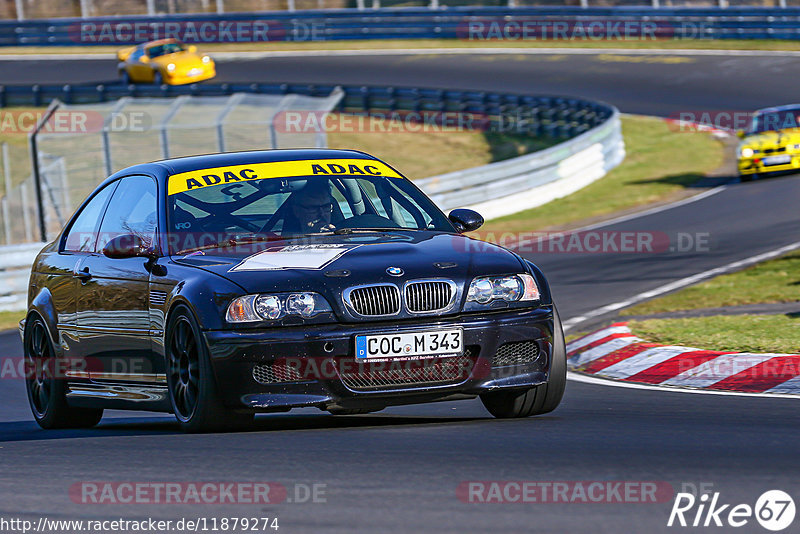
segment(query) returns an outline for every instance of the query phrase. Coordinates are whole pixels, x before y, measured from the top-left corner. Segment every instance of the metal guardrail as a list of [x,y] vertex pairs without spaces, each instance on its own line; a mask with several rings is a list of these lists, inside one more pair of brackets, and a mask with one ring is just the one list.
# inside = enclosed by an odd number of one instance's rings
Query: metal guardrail
[[613,115],[604,123],[574,138],[547,149],[501,162],[415,181],[444,211],[459,207],[469,207],[479,212],[488,220],[542,205],[553,200],[570,194],[600,178],[624,159],[625,153],[619,113],[615,109]]
[[15,245],[0,247],[0,279],[2,283],[0,287],[0,311],[17,310],[24,310],[27,304],[26,300],[30,275],[30,268],[36,256],[44,245],[44,243],[32,243],[34,244]]
[[[800,39],[800,7],[721,7],[706,8],[540,6],[524,7],[486,6],[482,7],[417,7],[413,8],[308,10],[301,13],[281,11],[219,14],[185,14],[181,15],[46,19],[23,21],[0,21],[0,46],[48,46],[129,45],[154,39],[172,36],[191,43],[228,42],[311,41],[385,39],[524,39],[519,25],[528,23],[530,27],[560,24],[596,24],[584,29],[583,35],[593,38],[618,38],[619,27],[614,28],[613,23],[636,23],[654,29],[655,33],[640,38],[776,39]],[[497,22],[502,33],[492,34],[487,25],[482,32],[472,33],[470,24]],[[531,38],[542,38],[533,30]],[[726,6],[729,0],[715,0]]]

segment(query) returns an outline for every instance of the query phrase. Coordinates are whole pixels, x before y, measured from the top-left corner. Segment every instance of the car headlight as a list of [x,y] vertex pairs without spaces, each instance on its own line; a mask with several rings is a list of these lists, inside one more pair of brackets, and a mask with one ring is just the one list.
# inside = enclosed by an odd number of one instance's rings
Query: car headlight
[[167,70],[170,72],[172,72],[174,71],[176,67],[174,63],[169,63],[167,66]]
[[472,280],[467,292],[467,308],[473,308],[477,306],[489,304],[493,301],[518,302],[527,302],[538,301],[540,297],[539,289],[533,277],[529,274],[517,274],[515,275],[488,277],[479,277]]
[[755,152],[752,148],[747,147],[743,147],[740,152],[742,157],[747,158],[749,158],[753,156]]
[[202,58],[202,62],[207,64],[208,63],[212,60],[211,59],[209,56],[203,56]]
[[247,295],[236,298],[229,304],[226,314],[226,321],[230,323],[243,323],[269,321],[274,321],[289,316],[298,316],[304,319],[309,319],[326,312],[333,312],[326,299],[317,293],[309,292],[298,292],[296,293]]
[[795,150],[800,150],[800,144],[795,144],[791,147]]

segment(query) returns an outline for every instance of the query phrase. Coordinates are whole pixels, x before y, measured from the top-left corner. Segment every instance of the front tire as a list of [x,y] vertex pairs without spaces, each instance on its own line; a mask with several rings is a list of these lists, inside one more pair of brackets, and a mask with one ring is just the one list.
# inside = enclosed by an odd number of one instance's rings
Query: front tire
[[552,412],[560,403],[566,386],[566,350],[563,330],[558,313],[554,305],[554,329],[552,358],[548,382],[523,391],[502,391],[483,394],[480,398],[486,409],[496,418],[520,418]]
[[238,429],[253,422],[254,413],[238,413],[225,407],[217,391],[217,385],[212,371],[207,348],[196,320],[191,312],[185,306],[180,306],[172,315],[165,336],[165,348],[167,359],[167,380],[170,399],[174,413],[182,429],[187,432],[201,432]]
[[39,426],[45,429],[89,428],[94,426],[102,419],[103,409],[76,408],[69,406],[66,401],[66,378],[57,374],[58,363],[53,344],[44,321],[37,315],[33,315],[29,318],[24,335],[24,359],[26,390],[33,416]]
[[164,84],[163,77],[162,73],[158,71],[154,73],[154,78],[153,83],[156,85],[160,86]]

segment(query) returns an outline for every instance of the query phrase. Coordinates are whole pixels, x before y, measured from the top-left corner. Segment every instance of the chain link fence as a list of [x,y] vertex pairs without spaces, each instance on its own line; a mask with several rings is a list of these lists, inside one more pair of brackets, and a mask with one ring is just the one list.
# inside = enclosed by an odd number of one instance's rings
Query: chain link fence
[[117,101],[94,104],[68,105],[57,101],[50,107],[35,136],[42,209],[41,219],[37,207],[36,171],[19,181],[12,176],[8,146],[4,144],[1,152],[5,194],[0,202],[0,237],[6,245],[43,240],[40,227],[44,228],[46,241],[55,236],[79,203],[107,176],[123,168],[146,161],[207,153],[275,148],[323,148],[327,146],[326,131],[290,130],[276,125],[276,118],[287,112],[311,113],[316,117],[323,117],[337,106],[345,93],[337,87],[327,98],[294,94],[270,95],[237,93],[230,96],[182,96],[175,98],[141,98],[125,97]]

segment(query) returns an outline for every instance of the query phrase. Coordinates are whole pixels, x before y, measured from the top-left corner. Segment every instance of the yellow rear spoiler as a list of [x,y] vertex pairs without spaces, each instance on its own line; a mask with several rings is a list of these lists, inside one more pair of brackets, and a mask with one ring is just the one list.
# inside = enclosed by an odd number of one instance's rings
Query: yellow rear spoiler
[[117,57],[118,61],[124,61],[133,53],[136,48],[136,46],[132,46],[132,47],[123,48],[117,52]]

